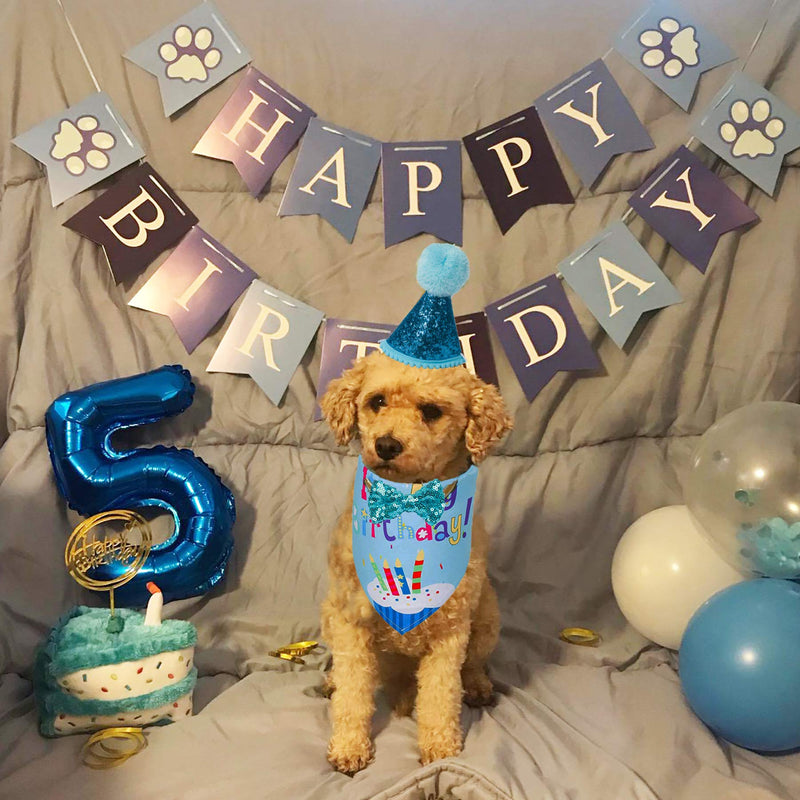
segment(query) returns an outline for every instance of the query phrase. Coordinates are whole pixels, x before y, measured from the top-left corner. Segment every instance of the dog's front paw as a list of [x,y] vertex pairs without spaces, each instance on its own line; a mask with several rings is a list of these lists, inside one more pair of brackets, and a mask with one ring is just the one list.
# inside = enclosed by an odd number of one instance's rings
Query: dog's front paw
[[329,741],[327,756],[328,760],[337,771],[347,774],[352,775],[364,768],[369,764],[373,757],[373,746],[369,738],[365,736],[335,735]]
[[456,756],[462,751],[462,733],[460,727],[456,727],[450,730],[441,730],[424,732],[420,730],[420,739],[419,743],[421,755],[421,764],[426,765],[438,760]]
[[464,693],[464,701],[468,706],[475,707],[490,705],[494,702],[495,698],[493,684],[484,671],[474,672],[464,673],[462,677]]

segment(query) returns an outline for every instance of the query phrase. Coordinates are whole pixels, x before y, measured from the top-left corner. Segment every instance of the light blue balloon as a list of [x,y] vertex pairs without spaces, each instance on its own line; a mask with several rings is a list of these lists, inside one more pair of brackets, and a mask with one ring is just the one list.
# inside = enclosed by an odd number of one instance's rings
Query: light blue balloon
[[758,579],[733,585],[714,595],[692,617],[684,634],[680,650],[680,676],[686,698],[697,716],[724,739],[751,750],[760,751],[784,751],[800,747],[800,586],[790,581],[774,579]]

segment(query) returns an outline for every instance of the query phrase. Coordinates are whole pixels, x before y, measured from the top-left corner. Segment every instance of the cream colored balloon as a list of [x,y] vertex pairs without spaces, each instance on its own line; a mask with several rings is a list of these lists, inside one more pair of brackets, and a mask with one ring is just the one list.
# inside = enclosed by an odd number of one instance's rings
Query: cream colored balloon
[[684,630],[695,611],[715,593],[747,578],[718,555],[699,530],[698,524],[684,505],[675,505],[654,510],[636,520],[625,532],[618,543],[612,562],[612,587],[620,610],[633,628],[652,641],[674,650],[679,649]]

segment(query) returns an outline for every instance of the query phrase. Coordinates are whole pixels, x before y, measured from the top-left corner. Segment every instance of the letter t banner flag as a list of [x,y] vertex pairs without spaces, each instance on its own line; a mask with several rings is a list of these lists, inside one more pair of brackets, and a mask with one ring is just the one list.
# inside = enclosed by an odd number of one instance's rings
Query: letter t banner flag
[[622,221],[612,224],[559,264],[559,269],[565,280],[581,298],[618,347],[622,348],[642,314],[648,311],[657,310],[682,301],[682,297]]
[[208,372],[224,372],[250,375],[275,405],[280,403],[291,379],[323,318],[322,312],[258,280],[254,280],[207,368]]
[[530,107],[475,132],[463,138],[464,145],[476,171],[501,230],[504,235],[527,210],[537,205],[557,203],[568,204],[573,202],[573,198],[535,108]]
[[486,313],[497,334],[528,400],[532,401],[559,371],[592,370],[600,368],[600,363],[578,321],[559,280],[554,274],[495,302],[486,308]]
[[181,200],[166,182],[147,162],[126,170],[114,185],[65,222],[64,226],[93,241],[104,249],[110,268],[116,282],[129,282],[139,275],[156,256],[179,241],[198,221],[196,217]]
[[629,199],[629,205],[681,255],[693,264],[701,273],[705,273],[711,256],[721,235],[758,220],[758,216],[718,177],[692,152],[682,146],[655,169]]
[[548,130],[554,135],[586,187],[592,187],[614,155],[653,149],[653,142],[603,61],[598,59],[542,95],[535,102],[535,106]]
[[194,148],[193,153],[233,163],[254,197],[259,195],[273,174],[301,137],[314,113],[310,108],[253,67],[248,67],[241,82]]

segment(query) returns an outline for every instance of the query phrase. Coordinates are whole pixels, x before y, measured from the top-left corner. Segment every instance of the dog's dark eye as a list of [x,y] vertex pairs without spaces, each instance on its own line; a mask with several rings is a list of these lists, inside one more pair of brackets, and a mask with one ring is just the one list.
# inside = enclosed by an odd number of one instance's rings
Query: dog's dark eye
[[440,407],[434,404],[423,404],[419,406],[424,422],[432,422],[439,419],[442,415],[442,411]]
[[385,397],[381,394],[376,394],[369,399],[368,404],[372,411],[377,413],[381,407],[385,407],[386,405]]

